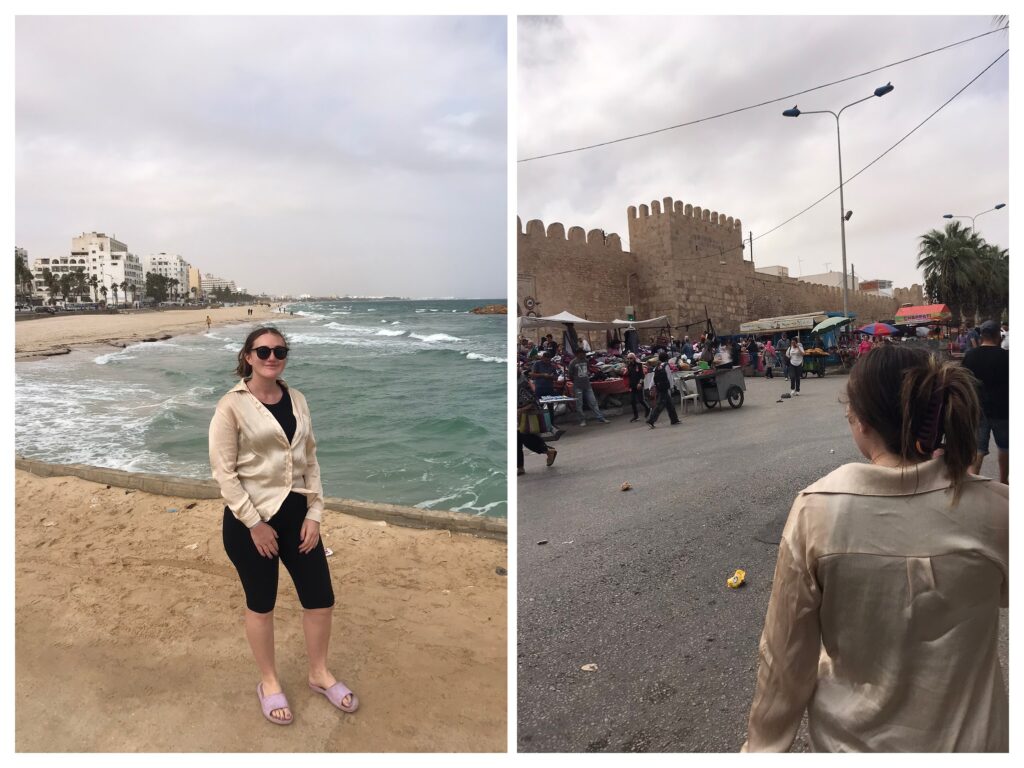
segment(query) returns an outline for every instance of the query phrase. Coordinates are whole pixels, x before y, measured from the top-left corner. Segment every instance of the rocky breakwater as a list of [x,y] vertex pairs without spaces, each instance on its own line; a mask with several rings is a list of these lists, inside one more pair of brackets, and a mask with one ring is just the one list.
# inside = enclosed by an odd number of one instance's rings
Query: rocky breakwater
[[471,310],[471,313],[485,315],[503,315],[507,314],[507,306],[503,304],[493,304],[475,308]]

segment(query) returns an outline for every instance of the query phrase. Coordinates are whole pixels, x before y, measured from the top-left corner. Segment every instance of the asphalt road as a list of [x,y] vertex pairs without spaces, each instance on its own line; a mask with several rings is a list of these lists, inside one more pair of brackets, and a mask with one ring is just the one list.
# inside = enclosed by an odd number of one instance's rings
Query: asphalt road
[[[840,400],[846,377],[805,378],[800,397],[776,402],[787,388],[785,380],[747,379],[746,401],[742,408],[689,413],[673,428],[664,413],[656,430],[628,421],[629,413],[580,429],[570,417],[561,424],[569,431],[554,445],[560,452],[554,466],[546,469],[543,457],[526,452],[527,474],[518,478],[518,749],[522,752],[733,752],[743,744],[755,680],[757,648],[770,591],[779,538],[795,493],[841,464],[862,460],[851,439]],[[729,590],[724,583],[737,567],[747,571],[747,586]],[[1000,649],[1005,669],[1007,648],[1005,614]],[[793,751],[808,749],[802,728]],[[627,480],[633,490],[619,490]],[[580,670],[594,663],[597,671]]]

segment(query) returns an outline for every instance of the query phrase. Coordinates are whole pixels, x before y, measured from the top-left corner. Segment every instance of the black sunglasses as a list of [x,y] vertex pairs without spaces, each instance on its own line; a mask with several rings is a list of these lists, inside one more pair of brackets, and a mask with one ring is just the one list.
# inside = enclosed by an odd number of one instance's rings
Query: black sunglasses
[[287,347],[281,346],[276,346],[272,348],[266,346],[254,347],[254,351],[259,359],[264,360],[269,359],[272,351],[278,360],[284,360],[287,356],[289,351]]

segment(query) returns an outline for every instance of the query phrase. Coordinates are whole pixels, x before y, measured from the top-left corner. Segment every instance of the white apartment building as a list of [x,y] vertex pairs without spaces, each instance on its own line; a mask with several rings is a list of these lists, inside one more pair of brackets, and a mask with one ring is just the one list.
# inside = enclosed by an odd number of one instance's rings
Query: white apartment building
[[[798,279],[806,282],[834,287],[841,288],[843,284],[843,273],[836,271],[830,271],[825,273],[800,276]],[[853,275],[847,275],[847,291],[857,290],[858,287]]]
[[756,267],[754,272],[768,275],[784,277],[789,277],[789,271],[787,266],[776,265],[757,268]]
[[[73,238],[69,265],[76,268],[85,265],[89,278],[96,276],[98,286],[107,287],[107,302],[113,304],[115,300],[113,286],[117,285],[117,304],[122,305],[141,300],[145,290],[144,272],[141,260],[135,254],[129,253],[126,245],[112,237],[108,237],[104,233],[90,232]],[[127,297],[123,287],[126,282],[129,288]]]
[[208,272],[201,280],[201,288],[204,293],[211,293],[216,289],[226,288],[233,292],[238,292],[234,282],[223,278],[216,277]]
[[189,279],[190,265],[179,255],[170,255],[162,252],[158,254],[146,256],[144,260],[144,272],[149,273],[155,273],[169,279],[177,280],[177,284],[169,287],[168,297],[182,299],[191,297],[189,291]]

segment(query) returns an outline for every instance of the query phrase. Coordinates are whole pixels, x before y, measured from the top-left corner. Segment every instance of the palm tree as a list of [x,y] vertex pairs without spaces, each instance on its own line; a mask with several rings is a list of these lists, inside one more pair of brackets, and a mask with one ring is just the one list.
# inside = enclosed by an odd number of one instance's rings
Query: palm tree
[[119,285],[116,281],[112,282],[111,289],[113,296],[114,303],[115,309],[118,305],[118,295]]
[[74,277],[73,285],[73,289],[76,294],[78,301],[81,301],[81,297],[83,294],[88,295],[89,289],[89,285],[85,270],[84,268],[77,269],[72,273]]
[[50,298],[49,303],[52,305],[56,303],[56,297],[60,288],[59,280],[50,269],[44,268],[42,272],[42,277]]
[[19,290],[19,294],[26,297],[31,295],[33,291],[33,286],[34,276],[31,269],[27,265],[24,259],[20,254],[16,254],[16,272],[15,277],[16,281],[16,285]]
[[103,301],[105,305],[107,301],[108,289],[106,285],[102,285],[99,290],[103,297]]
[[88,283],[92,290],[93,294],[93,299],[94,303],[99,303],[98,294],[98,277],[94,273],[89,279]]
[[954,322],[959,324],[965,307],[974,303],[975,275],[978,262],[978,237],[968,228],[964,228],[957,220],[946,224],[944,231],[932,230],[922,236],[918,254],[917,267],[924,270],[925,290],[934,303],[944,303],[949,306]]
[[194,304],[195,303],[197,298],[197,289],[194,285],[190,288],[190,292],[192,296],[192,300]]
[[63,298],[64,304],[68,304],[69,297],[72,292],[72,287],[74,280],[73,274],[68,273],[63,273],[57,281],[58,285],[58,289]]
[[119,286],[124,296],[126,303],[128,303],[128,293],[129,283],[126,278]]
[[1009,275],[1008,250],[987,243],[980,251],[976,287],[976,302],[983,319],[1000,320],[1009,302]]

